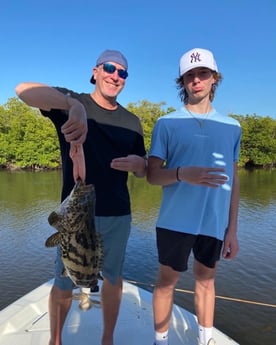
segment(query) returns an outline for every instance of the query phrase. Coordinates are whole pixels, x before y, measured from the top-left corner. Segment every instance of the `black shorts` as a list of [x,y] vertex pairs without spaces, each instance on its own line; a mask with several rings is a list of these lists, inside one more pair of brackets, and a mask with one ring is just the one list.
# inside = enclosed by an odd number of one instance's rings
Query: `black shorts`
[[188,260],[192,250],[196,260],[209,268],[214,268],[220,257],[223,241],[217,239],[212,237],[200,235],[194,235],[165,229],[156,227],[157,246],[159,262],[160,264],[169,266],[176,271],[183,272],[187,270],[188,266]]

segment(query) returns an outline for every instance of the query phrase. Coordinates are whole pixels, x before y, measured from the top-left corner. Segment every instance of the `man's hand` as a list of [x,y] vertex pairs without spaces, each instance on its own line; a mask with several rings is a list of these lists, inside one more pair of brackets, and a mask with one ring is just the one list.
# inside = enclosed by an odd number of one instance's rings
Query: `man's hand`
[[85,142],[88,129],[86,111],[83,105],[77,100],[71,97],[68,97],[67,100],[69,108],[69,117],[68,119],[61,128],[61,130],[65,137],[66,141],[72,144],[82,144]]
[[111,163],[111,168],[122,171],[132,172],[138,177],[144,177],[146,173],[146,159],[137,155],[129,155],[125,157],[122,157],[114,158]]
[[85,158],[83,150],[83,146],[80,144],[72,144],[71,142],[70,151],[70,156],[73,162],[73,173],[74,181],[76,182],[79,178],[81,179],[84,184],[85,182],[86,175]]

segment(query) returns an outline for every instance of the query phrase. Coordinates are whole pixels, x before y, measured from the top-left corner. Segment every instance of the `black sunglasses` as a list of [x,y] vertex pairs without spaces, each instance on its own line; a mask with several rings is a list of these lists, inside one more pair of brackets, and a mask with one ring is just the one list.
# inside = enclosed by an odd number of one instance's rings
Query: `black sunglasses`
[[128,72],[126,70],[122,69],[118,69],[112,64],[108,63],[104,63],[103,66],[103,70],[107,73],[111,74],[115,72],[117,69],[118,74],[120,78],[125,79],[128,77]]

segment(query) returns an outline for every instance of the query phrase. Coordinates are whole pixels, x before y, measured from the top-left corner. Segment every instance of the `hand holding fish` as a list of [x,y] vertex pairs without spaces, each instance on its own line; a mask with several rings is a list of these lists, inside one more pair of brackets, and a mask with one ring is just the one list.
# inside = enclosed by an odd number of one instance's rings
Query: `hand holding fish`
[[81,180],[84,184],[85,182],[86,175],[85,158],[82,144],[75,144],[71,143],[70,147],[70,151],[69,153],[71,158],[73,162],[73,174],[74,180],[76,183],[78,179],[82,179]]
[[61,130],[65,137],[66,141],[75,144],[82,144],[85,142],[88,129],[87,122],[87,118],[86,111],[84,107],[78,100],[71,97],[67,95],[67,101],[69,108],[69,115],[68,119],[61,128]]

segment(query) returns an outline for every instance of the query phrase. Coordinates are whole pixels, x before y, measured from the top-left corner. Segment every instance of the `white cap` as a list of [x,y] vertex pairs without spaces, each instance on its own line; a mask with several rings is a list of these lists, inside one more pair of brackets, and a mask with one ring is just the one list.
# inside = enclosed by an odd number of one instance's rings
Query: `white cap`
[[180,76],[184,75],[187,72],[192,69],[199,67],[205,67],[210,69],[211,70],[218,72],[218,68],[212,52],[208,50],[199,48],[194,48],[183,55],[180,60]]

